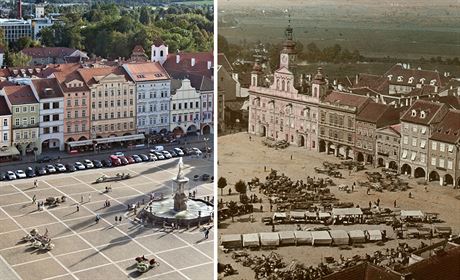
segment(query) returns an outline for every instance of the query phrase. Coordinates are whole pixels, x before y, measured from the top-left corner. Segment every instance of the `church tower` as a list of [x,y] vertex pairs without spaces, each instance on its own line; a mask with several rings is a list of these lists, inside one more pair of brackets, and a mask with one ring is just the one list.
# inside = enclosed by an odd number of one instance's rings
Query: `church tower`
[[166,60],[168,56],[168,47],[160,38],[156,38],[153,43],[152,47],[151,48],[151,61],[154,62],[158,62],[162,65]]
[[322,99],[326,94],[328,86],[327,81],[324,76],[322,72],[322,68],[320,67],[319,67],[316,74],[313,79],[312,84],[312,97],[317,99],[318,101]]
[[257,87],[258,86],[262,86],[263,80],[262,82],[263,77],[263,73],[262,68],[260,64],[258,59],[256,59],[251,74],[251,86]]

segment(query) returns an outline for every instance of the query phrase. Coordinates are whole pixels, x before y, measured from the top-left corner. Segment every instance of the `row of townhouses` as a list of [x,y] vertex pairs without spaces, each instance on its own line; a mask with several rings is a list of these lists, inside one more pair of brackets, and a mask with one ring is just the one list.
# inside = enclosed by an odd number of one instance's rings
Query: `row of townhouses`
[[[74,63],[21,68],[2,69],[0,88],[0,113],[2,144],[0,158],[8,159],[20,153],[34,152],[39,155],[43,149],[55,149],[71,151],[81,146],[90,145],[95,138],[100,143],[120,142],[145,139],[145,135],[173,133],[176,137],[190,133],[210,134],[213,130],[213,53],[184,53],[168,54],[166,45],[161,42],[152,46],[152,53],[162,53],[157,57],[152,56],[152,62],[148,59],[137,59],[121,62],[110,62],[88,64]],[[142,47],[136,47],[134,51],[143,52]]]
[[[460,186],[460,112],[458,104],[459,100],[456,89],[447,87],[451,82],[446,79],[451,75],[437,75],[435,71],[408,70],[408,66],[396,65],[388,73],[397,71],[401,72],[393,84],[394,76],[384,78],[386,86],[384,91],[369,94],[370,88],[365,87],[365,93],[354,91],[353,85],[345,87],[336,81],[330,84],[320,68],[314,76],[303,76],[297,71],[295,43],[292,36],[292,28],[288,27],[286,31],[286,38],[280,56],[280,66],[273,74],[269,84],[262,67],[257,59],[254,64],[249,91],[249,111],[248,132],[277,141],[283,140],[289,143],[309,150],[331,154],[344,159],[351,159],[371,165],[396,169],[401,173],[431,181],[438,181],[442,185]],[[420,89],[427,90],[427,86],[433,90],[420,94]],[[402,85],[405,80],[413,86]],[[403,73],[411,75],[416,78],[405,77]],[[423,84],[425,80],[429,80],[428,86]],[[450,90],[451,94],[440,94]]]

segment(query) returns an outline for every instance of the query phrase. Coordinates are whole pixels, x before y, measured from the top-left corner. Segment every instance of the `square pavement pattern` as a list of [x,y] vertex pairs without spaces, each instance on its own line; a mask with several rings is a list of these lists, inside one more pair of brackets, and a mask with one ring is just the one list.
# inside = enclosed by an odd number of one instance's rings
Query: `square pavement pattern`
[[[121,167],[87,170],[78,172],[37,177],[39,187],[33,188],[33,178],[0,183],[0,279],[48,280],[53,279],[163,279],[213,279],[213,232],[209,233],[209,239],[205,239],[203,232],[196,228],[174,230],[154,228],[134,223],[132,213],[127,211],[127,205],[149,200],[151,192],[171,195],[174,186],[172,180],[177,174],[177,158],[153,163],[140,163]],[[213,160],[184,158],[185,175],[191,179],[187,187],[189,192],[195,191],[197,197],[213,196],[213,184],[193,180],[194,175],[213,174]],[[19,242],[34,227],[43,235],[46,231],[56,247],[50,251],[42,251],[33,249],[28,242]],[[147,258],[154,258],[161,264],[142,274],[137,273],[134,258],[143,255]],[[43,211],[38,211],[38,206],[31,201],[35,195],[38,201],[43,201],[48,197],[67,196],[67,201],[54,208],[45,207]],[[134,177],[124,181],[94,184],[95,179],[102,175],[113,175],[119,172],[128,172]],[[122,222],[115,222],[115,216],[123,216]],[[112,192],[104,193],[107,186],[112,186]],[[98,213],[102,219],[96,224],[95,217]],[[103,207],[106,200],[110,201],[111,207]],[[81,207],[77,213],[77,203]]]

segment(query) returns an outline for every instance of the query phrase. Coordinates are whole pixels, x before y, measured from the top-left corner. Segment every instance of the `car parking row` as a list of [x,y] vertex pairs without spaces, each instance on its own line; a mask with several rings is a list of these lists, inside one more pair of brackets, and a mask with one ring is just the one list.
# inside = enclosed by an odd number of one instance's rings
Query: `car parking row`
[[38,159],[36,163],[49,163],[44,165],[29,166],[25,170],[19,169],[15,171],[7,171],[4,173],[0,173],[0,181],[7,180],[15,180],[19,179],[30,178],[58,173],[67,173],[96,168],[108,168],[112,167],[138,163],[169,159],[176,157],[189,156],[194,156],[201,157],[203,153],[197,148],[189,148],[177,147],[170,150],[166,150],[161,146],[155,146],[154,149],[150,149],[147,153],[143,153],[131,155],[126,155],[122,152],[117,152],[102,160],[92,159],[94,160],[87,159],[65,164],[59,162],[57,163],[52,163],[61,159],[53,159],[47,156]]

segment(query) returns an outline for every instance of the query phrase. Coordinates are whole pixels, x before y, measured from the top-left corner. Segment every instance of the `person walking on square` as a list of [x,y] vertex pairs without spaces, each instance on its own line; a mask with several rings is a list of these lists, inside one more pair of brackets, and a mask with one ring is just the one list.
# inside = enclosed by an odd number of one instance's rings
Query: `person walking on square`
[[115,223],[119,222],[118,221],[118,216],[115,216]]
[[95,222],[98,223],[100,219],[100,218],[99,214],[96,214]]
[[34,205],[36,202],[36,195],[34,194],[32,198],[32,201]]
[[81,203],[83,203],[84,202],[84,198],[82,193],[81,198]]
[[205,238],[206,239],[208,239],[209,234],[210,230],[209,226],[208,228],[206,228],[204,232]]
[[34,180],[34,187],[37,188],[38,186],[38,181],[36,180]]
[[80,208],[78,204],[76,206],[76,212],[79,212]]
[[394,208],[398,207],[397,206],[397,202],[398,201],[394,200]]

